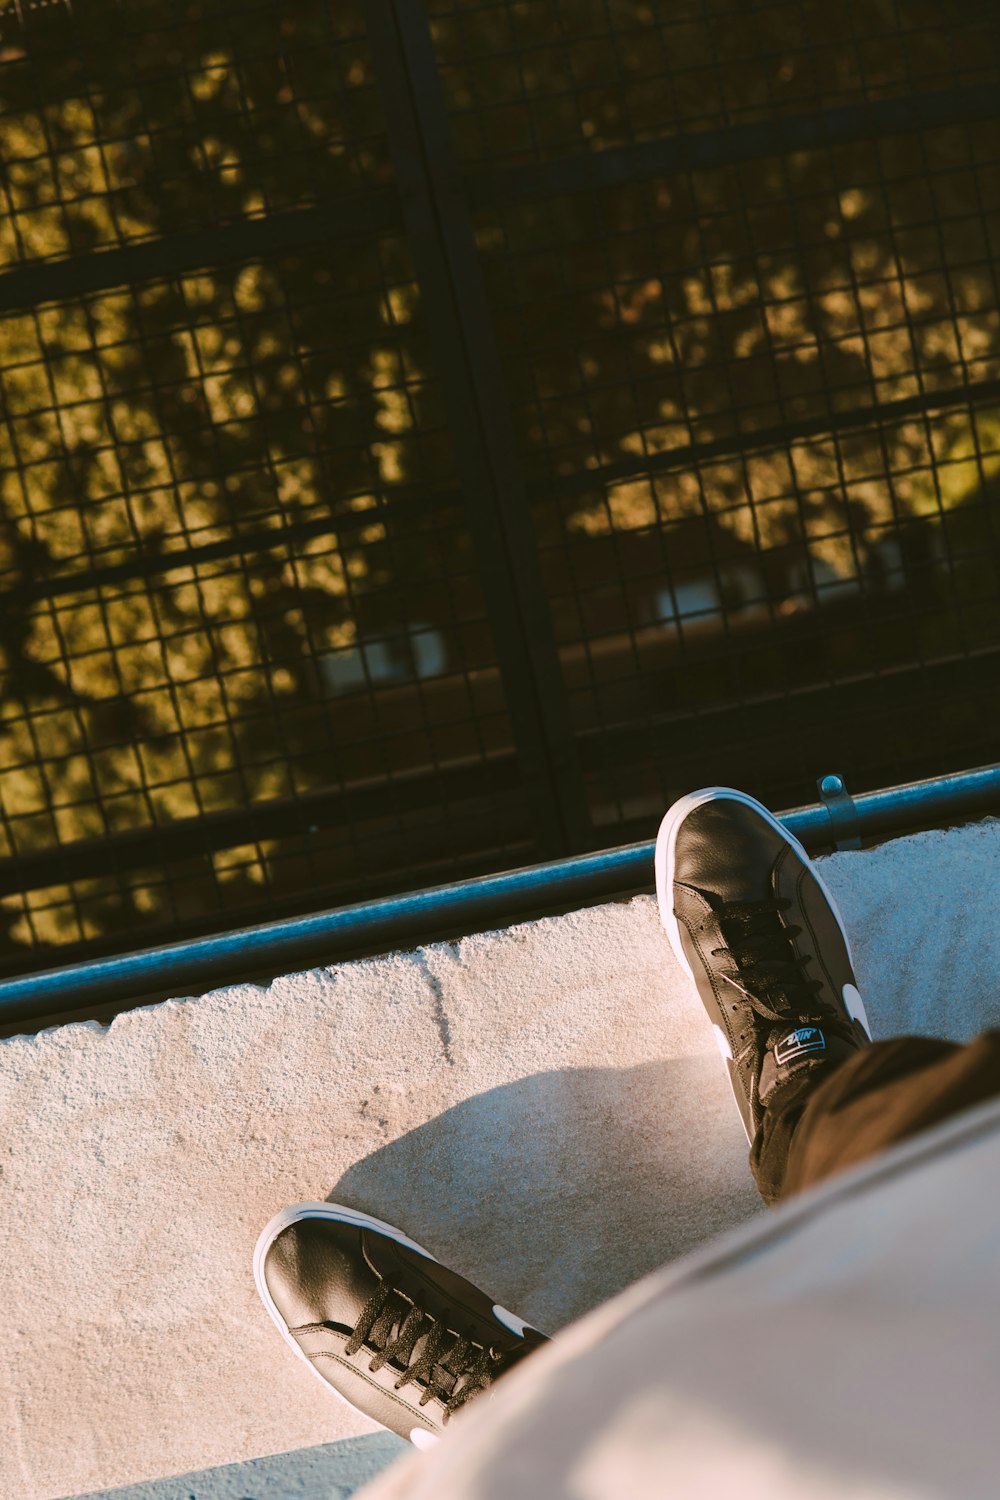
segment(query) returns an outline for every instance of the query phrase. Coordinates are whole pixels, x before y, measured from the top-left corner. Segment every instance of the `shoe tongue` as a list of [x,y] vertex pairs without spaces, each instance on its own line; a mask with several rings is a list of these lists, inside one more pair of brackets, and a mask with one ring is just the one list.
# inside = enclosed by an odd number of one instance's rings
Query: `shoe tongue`
[[[811,992],[800,989],[805,977],[794,964],[794,947],[776,910],[745,912],[721,910],[719,925],[725,940],[741,968],[746,970],[746,983],[751,992],[776,1008],[778,1012],[788,1010],[791,1028],[796,1008],[801,1008]],[[719,911],[723,903],[705,893],[714,909]]]
[[771,1028],[760,1073],[759,1096],[762,1105],[767,1108],[777,1092],[819,1066],[842,1060],[856,1050],[855,1046],[822,1023],[805,1023],[797,1026],[790,1021]]
[[[762,942],[781,945],[776,951],[784,958],[789,952],[787,935],[777,912],[772,905],[769,909],[746,910],[746,902],[727,902],[715,892],[703,891],[703,895],[718,915],[721,929],[728,943],[739,946],[747,942],[759,947]],[[766,894],[761,900],[770,899]]]

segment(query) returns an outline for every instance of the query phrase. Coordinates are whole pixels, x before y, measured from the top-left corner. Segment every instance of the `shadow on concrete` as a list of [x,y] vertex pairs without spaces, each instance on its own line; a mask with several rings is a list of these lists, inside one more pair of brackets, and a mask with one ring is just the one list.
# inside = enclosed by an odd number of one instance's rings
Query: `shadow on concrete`
[[[664,1263],[763,1209],[746,1165],[746,1146],[727,1084],[715,1057],[698,1056],[645,1063],[631,1068],[568,1068],[541,1073],[479,1093],[355,1163],[332,1188],[329,1198],[397,1224],[434,1255],[543,1328],[554,1330]],[[377,1117],[378,1087],[373,1085],[372,1111]]]
[[293,1500],[347,1500],[398,1458],[411,1451],[409,1443],[391,1433],[381,1432],[237,1463],[74,1497],[70,1500]]

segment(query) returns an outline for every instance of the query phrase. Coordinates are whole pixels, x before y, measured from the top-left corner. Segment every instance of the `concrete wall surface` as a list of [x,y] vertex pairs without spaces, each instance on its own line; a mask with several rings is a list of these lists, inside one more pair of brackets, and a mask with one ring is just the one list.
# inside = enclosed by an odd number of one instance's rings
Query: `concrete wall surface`
[[[259,1228],[283,1205],[332,1197],[391,1221],[533,1324],[554,1331],[644,1273],[762,1210],[746,1166],[746,1143],[700,1001],[674,961],[650,895],[447,943],[123,1013],[106,1027],[86,1022],[0,1042],[0,1256],[7,1322],[0,1349],[0,1493],[18,1500],[52,1500],[326,1443],[373,1429],[330,1395],[279,1337],[256,1297],[250,1263]],[[1000,1020],[1000,942],[994,898],[1000,866],[1000,824],[993,821],[828,857],[822,868],[854,938],[860,988],[877,1037],[912,1030],[962,1039]]]

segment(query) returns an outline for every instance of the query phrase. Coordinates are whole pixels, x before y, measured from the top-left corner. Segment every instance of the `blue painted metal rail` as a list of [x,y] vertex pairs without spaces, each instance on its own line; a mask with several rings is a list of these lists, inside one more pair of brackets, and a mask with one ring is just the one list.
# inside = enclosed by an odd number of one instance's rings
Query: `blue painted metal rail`
[[[253,973],[273,976],[310,963],[327,964],[360,951],[374,952],[444,932],[465,933],[560,906],[564,908],[652,886],[653,841],[649,841],[198,939],[36,973],[0,983],[0,1026],[125,1001],[201,990]],[[807,848],[849,847],[858,836],[873,838],[1000,810],[1000,765],[848,797],[839,777],[820,778],[822,803],[778,815]]]

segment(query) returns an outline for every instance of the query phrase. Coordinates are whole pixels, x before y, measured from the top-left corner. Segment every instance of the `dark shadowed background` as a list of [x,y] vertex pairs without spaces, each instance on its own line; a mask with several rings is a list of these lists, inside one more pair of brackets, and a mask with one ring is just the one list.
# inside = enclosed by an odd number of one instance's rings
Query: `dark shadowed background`
[[998,758],[1000,667],[1000,59],[997,6],[925,0],[723,4],[723,0],[196,0],[76,0],[0,15],[0,636],[0,973],[11,973],[651,836],[662,807],[682,790],[721,780],[783,807],[814,800],[816,776],[837,769],[857,791]]

